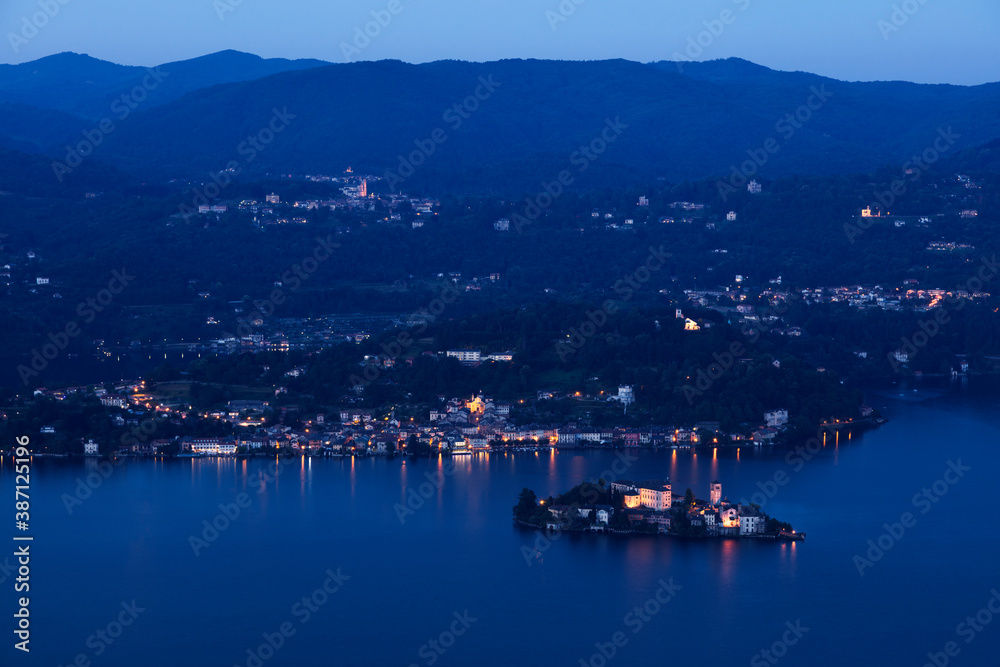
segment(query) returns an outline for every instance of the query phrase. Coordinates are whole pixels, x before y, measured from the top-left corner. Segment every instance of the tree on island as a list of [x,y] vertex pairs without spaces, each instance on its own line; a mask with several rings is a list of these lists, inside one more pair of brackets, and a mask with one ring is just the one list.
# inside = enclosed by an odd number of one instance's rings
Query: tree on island
[[686,511],[675,512],[672,529],[675,534],[681,537],[689,538],[704,537],[706,533],[704,525],[692,525],[691,518]]
[[516,520],[535,525],[540,525],[540,521],[544,516],[545,511],[544,506],[540,507],[535,492],[525,487],[523,488],[518,497],[518,502],[513,508],[513,515]]
[[630,522],[627,515],[624,499],[624,495],[615,492],[612,497],[612,506],[614,510],[609,523],[609,527],[616,530],[628,530],[630,527]]
[[616,530],[627,530],[631,528],[631,523],[628,518],[628,516],[623,505],[623,507],[616,509],[613,514],[609,523],[609,527]]
[[685,494],[684,501],[685,505],[689,507],[694,506],[695,502],[695,497],[693,491],[689,488],[687,488]]
[[768,515],[765,522],[765,533],[776,534],[782,531],[788,532],[792,532],[792,525],[787,522],[780,521]]

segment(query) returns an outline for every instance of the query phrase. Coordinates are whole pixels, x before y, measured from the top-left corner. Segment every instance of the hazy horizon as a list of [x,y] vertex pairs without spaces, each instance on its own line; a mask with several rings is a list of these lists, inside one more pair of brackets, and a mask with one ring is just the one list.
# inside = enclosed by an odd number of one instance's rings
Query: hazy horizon
[[[618,60],[645,65],[661,62],[676,62],[668,58],[658,61],[641,61],[624,58],[600,58],[588,59],[511,57],[489,61],[448,58],[417,62],[399,58],[386,58],[375,60],[362,60],[347,62],[327,61],[317,58],[293,58],[282,56],[263,56],[256,53],[231,49],[224,49],[177,60],[149,63],[122,62],[104,59],[91,54],[72,51],[63,51],[46,55],[21,63],[0,63],[11,66],[24,65],[61,55],[68,54],[91,58],[120,66],[153,67],[199,59],[230,52],[253,56],[266,60],[285,60],[290,61],[315,60],[330,65],[355,64],[361,62],[372,63],[397,61],[412,65],[422,65],[443,62],[485,63],[512,60],[552,62],[605,62]],[[783,69],[772,67],[738,56],[689,61],[693,63],[705,63],[729,60],[739,60],[777,72],[800,72],[824,77],[849,83],[865,83],[888,82],[913,83],[920,85],[948,85],[970,87],[1000,83],[1000,79],[969,84],[957,83],[931,83],[914,81],[903,79],[838,79],[819,72],[799,69]]]
[[[749,0],[718,0],[697,5],[630,0],[612,5],[591,0],[514,0],[470,6],[453,0],[425,6],[408,0],[367,0],[340,7],[305,1],[294,8],[257,4],[250,0],[182,0],[168,5],[138,8],[121,0],[104,0],[86,4],[55,0],[47,11],[38,0],[13,0],[1,13],[7,45],[0,62],[18,64],[69,51],[116,63],[152,66],[231,49],[267,58],[316,59],[332,63],[393,59],[418,64],[448,59],[482,62],[514,58],[552,60],[602,60],[618,58],[639,62],[685,59],[700,61],[738,57],[776,70],[809,72],[845,81],[901,81],[971,85],[1000,81],[1000,58],[989,28],[1000,15],[1000,6],[985,0],[972,0],[959,7],[921,0],[872,3],[867,0],[846,0],[835,5],[806,6],[787,0],[765,4]],[[126,33],[118,28],[124,21],[131,27]]]

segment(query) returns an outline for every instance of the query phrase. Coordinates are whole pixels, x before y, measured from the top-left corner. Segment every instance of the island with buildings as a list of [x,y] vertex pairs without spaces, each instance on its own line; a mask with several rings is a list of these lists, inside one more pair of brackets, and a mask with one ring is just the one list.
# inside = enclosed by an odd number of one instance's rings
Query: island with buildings
[[551,531],[597,532],[619,534],[666,534],[688,538],[711,537],[746,537],[785,540],[803,540],[806,534],[795,531],[789,523],[780,521],[768,515],[756,503],[733,503],[722,495],[722,484],[718,481],[711,482],[708,502],[697,498],[689,487],[683,495],[674,494],[670,480],[659,480],[636,483],[624,480],[607,483],[601,478],[596,483],[587,481],[554,498],[539,499],[531,489],[523,489],[513,510],[514,522],[523,526]]

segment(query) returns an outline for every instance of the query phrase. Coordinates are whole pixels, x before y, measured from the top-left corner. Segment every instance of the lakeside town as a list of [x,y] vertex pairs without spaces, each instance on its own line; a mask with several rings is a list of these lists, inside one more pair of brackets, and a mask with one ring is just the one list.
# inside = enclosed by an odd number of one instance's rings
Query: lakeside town
[[722,485],[717,479],[710,484],[708,501],[698,499],[689,487],[684,494],[674,494],[670,479],[639,482],[620,480],[606,484],[602,478],[597,484],[585,482],[556,498],[538,499],[530,489],[523,489],[513,510],[515,522],[521,525],[553,531],[667,534],[683,537],[758,537],[787,540],[803,540],[806,534],[794,531],[791,525],[768,516],[754,503],[735,503],[723,496]]
[[[470,455],[475,452],[589,448],[671,448],[760,446],[780,442],[789,425],[789,410],[780,408],[763,413],[759,425],[748,433],[724,431],[719,422],[703,421],[692,425],[594,426],[578,421],[554,424],[518,423],[513,416],[527,411],[524,400],[509,404],[481,394],[465,398],[441,396],[425,417],[402,417],[403,409],[375,410],[347,405],[328,412],[300,414],[296,406],[278,405],[264,399],[230,399],[224,407],[197,410],[180,398],[165,398],[175,385],[149,387],[142,381],[114,387],[74,387],[57,390],[39,389],[34,391],[35,400],[52,400],[56,406],[68,400],[98,400],[115,433],[123,433],[120,438],[82,437],[67,443],[59,421],[41,424],[35,443],[36,453],[130,456],[243,456],[284,452],[312,456]],[[634,387],[625,384],[609,396],[582,396],[579,391],[566,397],[543,391],[533,398],[536,403],[556,400],[589,401],[613,407],[626,413],[635,400]],[[863,404],[859,420],[834,420],[821,426],[831,432],[854,427],[863,428],[878,419],[871,407]],[[280,397],[285,387],[277,387],[275,394]]]
[[[120,442],[103,442],[90,437],[68,451],[87,455],[148,456],[170,455],[223,456],[249,455],[284,450],[312,456],[370,456],[404,454],[448,454],[458,456],[477,452],[547,448],[621,447],[684,448],[699,446],[760,446],[777,441],[788,426],[788,409],[777,409],[763,413],[760,425],[749,434],[724,432],[718,422],[702,422],[691,426],[591,427],[574,421],[564,424],[515,424],[510,415],[519,407],[481,394],[466,398],[441,398],[439,407],[430,410],[425,419],[398,417],[395,409],[382,412],[347,405],[334,412],[298,416],[295,427],[281,423],[289,417],[288,408],[276,407],[266,400],[232,400],[222,409],[197,410],[179,402],[156,398],[143,381],[110,391],[104,388],[78,387],[59,390],[37,389],[34,396],[62,401],[72,396],[92,395],[108,410],[114,426],[127,429]],[[198,421],[222,424],[231,434],[214,436],[180,435],[172,438],[154,437],[165,422],[180,428]],[[597,398],[626,410],[634,401],[634,387],[623,384],[614,395]],[[39,446],[59,433],[55,424],[41,425]],[[849,421],[829,424],[831,431],[851,425]],[[536,400],[554,400],[552,392],[542,392]],[[862,406],[862,416],[871,416],[871,407]],[[585,399],[578,392],[569,399]]]

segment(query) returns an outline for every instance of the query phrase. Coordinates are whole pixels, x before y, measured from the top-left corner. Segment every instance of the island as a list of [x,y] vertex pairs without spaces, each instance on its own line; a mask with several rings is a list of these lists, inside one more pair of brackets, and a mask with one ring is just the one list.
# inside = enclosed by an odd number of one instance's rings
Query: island
[[670,480],[658,480],[635,483],[624,480],[608,483],[602,478],[595,482],[586,481],[558,496],[539,500],[534,491],[524,488],[519,495],[518,502],[513,508],[514,522],[523,526],[551,531],[596,532],[618,534],[665,534],[686,538],[719,537],[759,538],[781,540],[803,540],[806,534],[795,531],[789,523],[780,521],[768,515],[755,503],[732,503],[722,495],[722,484],[718,481],[711,482],[708,502],[697,498],[689,487],[683,495],[674,495]]

